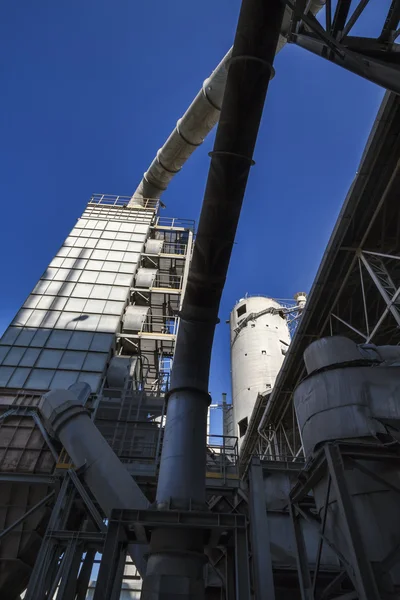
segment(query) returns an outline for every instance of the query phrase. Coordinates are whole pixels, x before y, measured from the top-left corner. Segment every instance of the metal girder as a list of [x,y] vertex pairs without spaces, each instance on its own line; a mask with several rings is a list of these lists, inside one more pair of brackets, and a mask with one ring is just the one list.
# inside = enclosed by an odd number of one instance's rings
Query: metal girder
[[326,444],[324,448],[328,466],[334,488],[336,493],[336,497],[346,536],[348,545],[352,558],[352,563],[358,592],[360,596],[360,600],[380,600],[380,596],[370,562],[367,557],[357,522],[350,494],[347,485],[344,471],[344,467],[340,451],[337,445],[331,444]]
[[397,94],[400,94],[400,70],[397,66],[385,63],[369,56],[367,57],[359,53],[349,50],[343,46],[340,47],[340,55],[337,49],[333,52],[328,52],[332,49],[327,42],[316,38],[315,36],[302,33],[293,35],[292,40],[298,45],[317,55],[322,57],[376,84]]
[[[292,22],[289,31],[288,40],[354,73],[400,95],[400,69],[398,65],[399,55],[392,46],[395,35],[392,30],[398,25],[400,13],[400,0],[394,0],[380,38],[349,38],[348,34],[355,24],[370,0],[360,0],[349,19],[348,16],[352,0],[338,0],[332,22],[332,5],[330,0],[326,3],[326,28],[323,27],[313,14],[307,11],[308,4],[304,7],[304,0],[285,0],[292,12]],[[305,27],[300,28],[298,24],[303,22]]]
[[34,513],[40,508],[46,504],[55,494],[54,490],[46,496],[25,513],[21,517],[15,521],[7,528],[0,532],[0,540],[6,536],[6,535],[12,531],[28,517]]
[[338,0],[332,25],[332,29],[328,32],[335,38],[342,32],[345,26],[350,8],[351,0]]
[[249,497],[250,529],[254,577],[255,595],[258,600],[275,600],[275,596],[269,532],[266,509],[266,499],[262,467],[259,458],[253,458],[250,469],[250,488]]
[[382,41],[392,41],[395,33],[398,28],[400,19],[400,0],[392,0],[388,13],[379,38]]

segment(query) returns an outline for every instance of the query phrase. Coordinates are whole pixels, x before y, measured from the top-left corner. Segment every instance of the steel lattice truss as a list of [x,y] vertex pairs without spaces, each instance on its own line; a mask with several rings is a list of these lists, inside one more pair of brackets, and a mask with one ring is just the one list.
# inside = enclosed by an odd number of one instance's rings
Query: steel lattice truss
[[398,50],[399,46],[395,42],[400,33],[399,27],[400,13],[400,0],[392,0],[389,10],[380,26],[381,31],[377,38],[350,35],[369,3],[377,0],[360,0],[356,2],[349,0],[326,1],[324,18],[323,11],[319,14],[323,17],[317,19],[309,10],[309,2],[305,0],[286,0],[287,6],[293,11],[289,30],[287,35],[288,41],[296,44],[344,68],[396,93],[400,93],[400,56]]
[[355,179],[347,196],[323,258],[306,305],[272,393],[269,397],[259,397],[241,453],[242,469],[246,468],[250,456],[254,452],[263,456],[302,456],[300,435],[297,428],[292,399],[293,391],[305,375],[303,352],[313,340],[329,335],[344,335],[359,343],[372,343],[377,345],[400,344],[400,204],[399,200],[400,178],[400,96],[387,92],[376,119]]

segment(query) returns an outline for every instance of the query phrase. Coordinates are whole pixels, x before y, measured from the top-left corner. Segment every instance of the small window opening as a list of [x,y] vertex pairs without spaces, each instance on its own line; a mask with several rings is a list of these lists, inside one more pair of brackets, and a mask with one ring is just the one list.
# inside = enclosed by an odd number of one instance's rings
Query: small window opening
[[237,317],[239,317],[245,314],[246,312],[246,304],[243,305],[237,309]]
[[248,419],[246,416],[245,418],[239,421],[238,424],[239,432],[239,436],[240,438],[244,436],[247,430],[248,426]]
[[266,350],[262,350],[261,353],[264,355],[266,355]]

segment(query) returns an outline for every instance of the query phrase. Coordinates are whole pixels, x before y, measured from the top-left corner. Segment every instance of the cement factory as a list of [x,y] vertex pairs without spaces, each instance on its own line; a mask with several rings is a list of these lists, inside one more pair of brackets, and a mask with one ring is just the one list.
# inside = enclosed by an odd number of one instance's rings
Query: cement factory
[[[392,0],[377,38],[351,36],[352,29],[369,1],[338,0],[334,7],[325,0],[243,0],[233,46],[204,84],[130,196],[93,194],[69,235],[0,339],[0,600],[400,600],[400,225],[400,99],[399,36],[400,0]],[[273,57],[289,43],[298,45],[386,89],[356,175],[344,203],[310,291],[293,290],[293,302],[287,303],[266,296],[244,295],[232,309],[229,320],[233,402],[209,397],[209,372],[214,332],[220,318],[219,309],[267,91],[273,75]],[[199,223],[160,213],[162,192],[217,123],[217,130]],[[223,429],[218,436],[209,431],[210,404],[222,407]]]

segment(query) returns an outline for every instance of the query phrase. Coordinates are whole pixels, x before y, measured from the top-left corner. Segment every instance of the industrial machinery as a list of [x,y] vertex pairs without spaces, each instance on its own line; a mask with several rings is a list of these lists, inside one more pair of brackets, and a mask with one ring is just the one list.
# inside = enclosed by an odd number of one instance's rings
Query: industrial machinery
[[[205,84],[160,151],[132,197],[96,195],[0,341],[0,493],[0,593],[3,600],[51,600],[115,600],[130,589],[131,598],[198,600],[220,598],[228,600],[344,599],[385,600],[399,598],[398,556],[399,530],[395,495],[398,490],[398,349],[356,345],[339,337],[314,343],[306,353],[308,376],[296,391],[296,408],[304,450],[294,417],[279,394],[293,394],[282,385],[285,377],[298,383],[299,360],[292,366],[300,342],[320,337],[320,329],[306,329],[315,309],[298,294],[297,316],[304,313],[291,343],[286,309],[274,300],[260,297],[242,299],[231,316],[234,410],[242,456],[239,472],[237,433],[207,447],[208,377],[214,331],[268,85],[273,75],[273,56],[289,40],[399,94],[400,90],[396,39],[400,14],[400,0],[393,0],[378,40],[348,35],[368,2],[361,1],[349,18],[350,0],[338,0],[335,9],[327,2],[325,26],[315,17],[324,2],[243,0],[234,45]],[[218,120],[221,114],[194,248],[194,223],[160,215],[160,194]],[[362,299],[369,341],[389,313],[399,323],[396,283],[380,259],[398,260],[394,235],[386,251],[367,260],[361,248],[371,232],[373,218],[357,246],[346,246],[367,269],[385,300],[385,312],[371,331],[362,275]],[[376,201],[380,209],[396,179],[399,160],[396,129],[384,132],[393,141],[387,162],[381,165],[390,181]],[[318,282],[318,296],[324,286],[344,285],[337,274]],[[353,187],[363,191],[369,177],[362,169]],[[339,317],[357,336],[362,330]],[[383,134],[381,120],[371,136]],[[378,243],[384,246],[385,219]],[[329,247],[332,255],[344,239]],[[272,420],[273,411],[280,411],[280,421]],[[343,220],[350,221],[353,210],[346,211]]]

